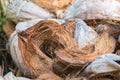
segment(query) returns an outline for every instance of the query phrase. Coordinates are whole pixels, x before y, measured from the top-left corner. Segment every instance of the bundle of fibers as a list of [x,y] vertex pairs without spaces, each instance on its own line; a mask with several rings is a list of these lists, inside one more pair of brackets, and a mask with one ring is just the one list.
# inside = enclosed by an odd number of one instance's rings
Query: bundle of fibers
[[[67,48],[74,45],[77,45],[73,43],[75,43],[69,35],[64,29],[61,25],[54,21],[50,20],[42,20],[33,26],[22,32],[18,33],[18,42],[17,44],[17,40],[12,42],[11,49],[11,54],[13,59],[16,63],[16,64],[21,70],[25,75],[35,78],[34,77],[40,76],[38,75],[42,74],[52,72],[52,65],[53,63],[52,58],[54,58],[54,52],[60,49],[62,49]],[[16,56],[17,54],[17,58],[16,60]],[[17,38],[16,36],[15,38]]]
[[[64,69],[62,70],[68,69],[66,68],[72,67],[81,66],[86,64],[90,62],[92,62],[101,55],[110,53],[114,51],[116,42],[114,38],[109,36],[109,34],[105,32],[103,33],[102,33],[100,37],[93,43],[92,43],[81,49],[74,48],[64,49],[57,51],[56,52],[56,58],[57,56],[55,64],[60,67]],[[53,66],[57,73],[57,69],[59,74],[59,72],[58,68]],[[66,67],[61,66],[61,64],[66,65]]]
[[76,24],[75,20],[69,20],[64,23],[62,25],[72,38],[73,36],[74,38],[74,35]]
[[42,74],[36,79],[34,80],[63,80],[63,79],[56,75],[57,74],[49,73],[45,73],[47,74]]
[[45,53],[49,56],[53,57],[54,51],[59,50],[57,49],[62,49],[72,46],[76,45],[75,42],[69,35],[61,25],[54,21],[46,20],[44,20],[37,23],[37,24],[32,27],[28,29],[20,35],[27,37],[26,38],[31,41],[35,44]]
[[111,21],[113,20],[109,21],[111,20],[107,21],[103,24],[99,24],[96,29],[97,32],[100,33],[104,32],[104,31],[109,33],[110,35],[115,37],[117,39],[120,33],[120,21]]
[[57,11],[64,11],[69,5],[73,3],[74,0],[30,0],[33,2],[44,9],[52,13],[57,13]]

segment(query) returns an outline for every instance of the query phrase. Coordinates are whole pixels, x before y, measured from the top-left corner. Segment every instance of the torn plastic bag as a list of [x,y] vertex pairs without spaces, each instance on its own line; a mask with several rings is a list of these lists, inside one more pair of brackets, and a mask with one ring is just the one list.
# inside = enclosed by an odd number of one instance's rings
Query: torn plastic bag
[[105,19],[116,20],[120,21],[120,10],[119,12],[120,8],[120,1],[118,0],[75,0],[75,2],[70,6],[68,8],[65,12],[64,15],[64,19],[76,18],[80,18],[84,20],[93,19]]
[[53,18],[54,16],[55,15],[51,14],[43,9],[39,7],[35,4],[30,1],[26,0],[12,0],[6,7],[6,14],[7,18],[17,23],[23,21],[30,20],[38,18],[45,19],[49,18]]
[[87,78],[90,78],[102,75],[102,72],[104,75],[108,75],[106,74],[117,72],[115,73],[120,72],[120,63],[119,65],[120,60],[120,56],[119,56],[115,54],[105,54],[99,57],[93,62],[89,65],[87,67],[83,72],[82,74]]
[[[5,75],[3,80],[32,80],[27,78],[21,77],[17,77],[11,72],[10,72]],[[1,79],[0,78],[0,80],[1,80]]]
[[4,80],[2,76],[0,76],[0,80]]
[[80,49],[81,49],[88,45],[89,44],[93,43],[98,37],[97,31],[96,33],[92,28],[91,28],[88,26],[87,25],[85,22],[80,19],[76,19],[76,26],[74,36],[75,39],[78,43]]

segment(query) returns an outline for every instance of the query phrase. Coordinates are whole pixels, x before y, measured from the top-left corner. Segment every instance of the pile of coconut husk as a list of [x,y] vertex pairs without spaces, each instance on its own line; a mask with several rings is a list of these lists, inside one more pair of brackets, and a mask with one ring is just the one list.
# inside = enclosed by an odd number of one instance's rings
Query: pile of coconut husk
[[[33,0],[29,1],[25,0],[11,0],[11,2],[5,5],[6,7],[6,15],[9,20],[4,26],[4,30],[9,38],[10,53],[12,58],[14,62],[24,75],[29,78],[35,80],[95,80],[119,80],[120,72],[120,58],[119,53],[120,45],[119,47],[120,41],[120,37],[119,39],[120,31],[120,22],[119,17],[120,17],[119,13],[120,5],[119,7],[120,1],[116,0],[109,1],[109,0],[104,1],[100,0],[93,1],[85,0],[39,0],[41,1]],[[9,75],[5,77],[5,80],[10,76]],[[31,6],[35,9],[32,11]],[[110,10],[107,9],[111,6]],[[116,2],[116,7],[115,5]],[[27,79],[22,79],[25,80]]]

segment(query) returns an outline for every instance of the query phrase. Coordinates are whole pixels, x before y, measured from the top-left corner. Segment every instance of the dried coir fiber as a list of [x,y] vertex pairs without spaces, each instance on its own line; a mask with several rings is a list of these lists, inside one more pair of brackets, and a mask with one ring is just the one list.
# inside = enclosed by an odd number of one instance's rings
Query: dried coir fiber
[[36,79],[34,80],[63,80],[63,79],[56,75],[57,74],[51,73],[45,73],[47,74],[42,74]]
[[63,11],[72,3],[73,3],[74,0],[30,0],[33,2],[44,9],[50,12],[55,13],[59,10],[63,10]]
[[74,38],[75,27],[76,29],[76,24],[75,20],[69,21],[69,20],[64,23],[62,25],[72,38],[73,36]]
[[100,24],[98,25],[96,30],[98,33],[107,32],[112,36],[116,38],[117,39],[120,33],[120,22],[119,24],[115,22],[107,22],[103,24]]
[[[52,63],[53,65],[52,57],[53,59],[55,55],[54,52],[60,49],[62,49],[70,47],[75,45],[75,46],[77,45],[73,43],[76,43],[69,35],[67,32],[61,25],[54,21],[48,20],[44,20],[39,22],[38,23],[24,31],[24,32],[19,33],[18,38],[19,36],[18,43],[22,57],[24,64],[26,67],[22,67],[22,69],[21,69],[24,74],[26,69],[27,68],[28,74],[26,71],[26,75],[36,77],[40,75],[40,74],[52,72]],[[14,53],[17,54],[17,53],[18,52]],[[18,64],[20,64],[19,62]]]
[[[52,60],[43,53],[36,45],[36,44],[33,43],[29,41],[25,38],[24,38],[21,36],[19,36],[19,42],[18,42],[22,57],[24,64],[26,67],[21,66],[24,68],[22,70],[20,67],[19,65],[19,67],[24,74],[28,76],[29,77],[30,77],[34,78],[39,76],[40,74],[45,73],[51,72],[52,70],[51,65],[52,67]],[[20,64],[22,63],[17,63]],[[25,41],[26,40],[28,41]]]
[[16,25],[12,22],[11,21],[7,21],[5,25],[3,26],[4,32],[8,35],[6,36],[10,37],[10,35],[14,32],[15,28]]
[[[68,61],[68,62],[73,63],[71,64],[76,63],[77,63],[77,62],[81,64],[81,61],[90,62],[91,62],[97,58],[97,54],[99,56],[103,54],[109,53],[114,51],[115,47],[115,44],[116,42],[114,38],[108,35],[108,33],[102,33],[104,34],[100,34],[102,35],[93,43],[92,44],[87,46],[82,49],[77,49],[79,50],[74,49],[62,50],[57,51],[56,55],[60,58],[61,56],[62,60],[66,60],[67,61],[67,59],[71,59],[69,60]],[[69,57],[68,57],[65,56],[69,55]],[[66,57],[66,59],[64,58]]]
[[[114,38],[110,36],[109,35],[109,34],[105,32],[103,33],[102,33],[100,37],[93,43],[92,44],[85,47],[81,49],[74,48],[64,49],[56,51],[56,58],[57,56],[56,60],[57,59],[55,63],[58,64],[58,62],[67,66],[68,66],[66,69],[70,67],[81,66],[85,64],[93,61],[101,55],[111,53],[114,51],[116,42]],[[56,65],[62,67],[64,69],[65,67],[60,66],[62,65]],[[58,67],[53,67],[56,68]]]
[[32,27],[28,29],[20,35],[27,37],[25,38],[30,39],[30,41],[37,43],[40,43],[36,45],[45,53],[50,56],[53,56],[50,54],[53,54],[55,50],[62,49],[75,45],[74,44],[70,42],[73,42],[73,40],[66,31],[61,25],[54,21],[46,20],[42,20],[44,21],[41,21]]

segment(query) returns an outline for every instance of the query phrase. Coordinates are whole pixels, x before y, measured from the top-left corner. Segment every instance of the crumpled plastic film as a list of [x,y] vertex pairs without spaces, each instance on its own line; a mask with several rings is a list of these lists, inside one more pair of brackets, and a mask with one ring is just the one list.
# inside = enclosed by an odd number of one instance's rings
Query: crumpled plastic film
[[54,15],[46,11],[40,7],[39,7],[35,4],[30,1],[26,0],[12,0],[8,5],[6,8],[6,14],[7,18],[17,23],[23,21],[35,19],[39,18],[43,19],[52,18],[54,17]]
[[120,56],[119,56],[115,54],[105,54],[99,57],[89,65],[87,67],[83,72],[83,74],[88,76],[89,74],[89,79],[91,77],[99,74],[100,76],[101,73],[105,73],[106,74],[112,72],[110,73],[117,71],[119,72],[120,70],[120,64],[117,62],[120,62]]
[[85,22],[80,19],[76,19],[76,27],[74,37],[75,39],[78,43],[80,49],[84,48],[84,47],[93,42],[98,38],[98,36],[97,32],[96,32],[91,28],[88,26],[87,25]]
[[103,0],[105,1],[101,0],[75,0],[75,2],[67,8],[64,14],[64,19],[76,18],[80,18],[84,20],[95,19],[105,19],[116,20],[120,21],[120,14],[119,16],[120,10],[119,12],[120,8],[120,4],[119,0]]

